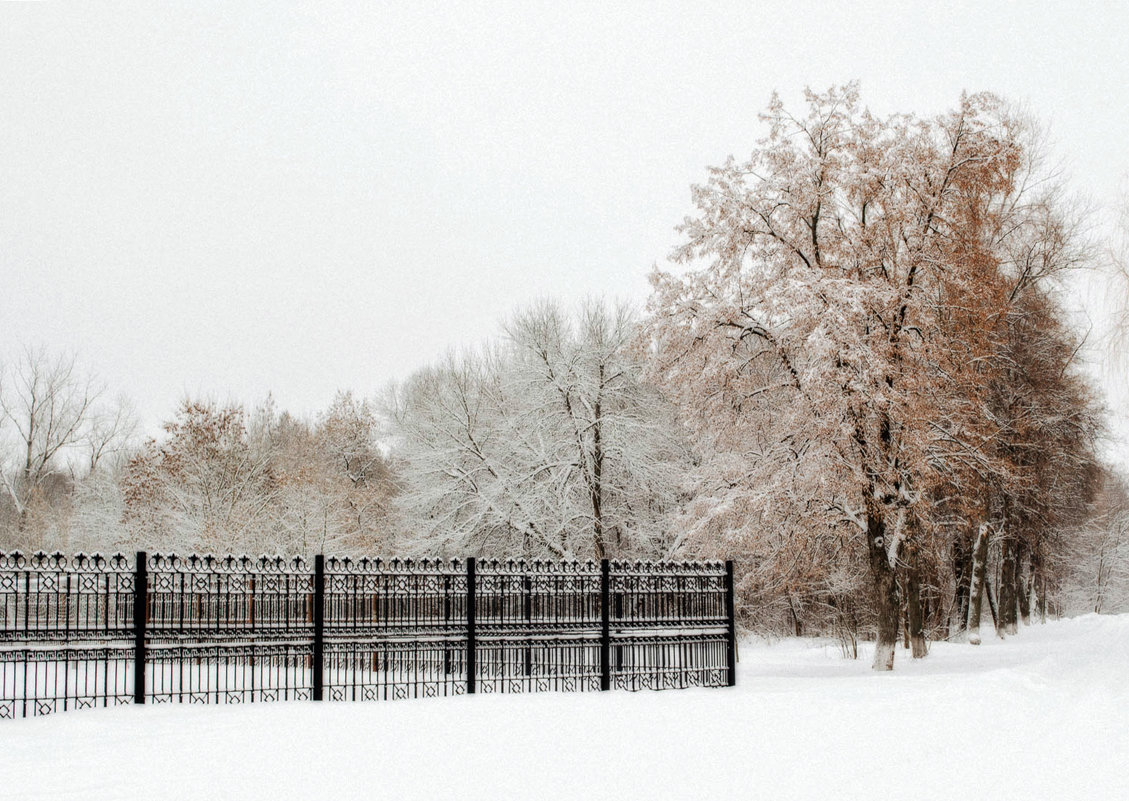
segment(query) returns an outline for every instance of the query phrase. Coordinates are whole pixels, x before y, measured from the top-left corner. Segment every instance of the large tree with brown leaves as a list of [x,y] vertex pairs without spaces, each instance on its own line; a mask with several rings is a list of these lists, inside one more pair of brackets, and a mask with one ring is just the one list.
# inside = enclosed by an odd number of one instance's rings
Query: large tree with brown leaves
[[[903,115],[880,119],[861,107],[855,86],[807,95],[808,113],[797,118],[775,97],[764,117],[769,131],[750,158],[712,169],[707,183],[694,189],[695,212],[680,228],[686,239],[675,258],[689,268],[680,275],[655,273],[649,333],[656,353],[656,376],[687,412],[687,419],[725,459],[743,464],[731,480],[728,495],[757,496],[761,505],[788,506],[803,531],[836,530],[858,545],[866,565],[877,632],[876,669],[891,669],[905,586],[913,612],[922,553],[930,549],[935,489],[950,478],[956,441],[964,461],[991,432],[975,422],[984,405],[962,391],[996,342],[980,326],[1004,305],[1011,231],[1032,212],[1022,197],[1032,160],[1025,148],[1024,125],[993,95],[966,95],[955,110],[929,120]],[[719,502],[706,514],[714,519],[740,512],[742,505]],[[731,518],[721,527],[740,531],[743,521]]]

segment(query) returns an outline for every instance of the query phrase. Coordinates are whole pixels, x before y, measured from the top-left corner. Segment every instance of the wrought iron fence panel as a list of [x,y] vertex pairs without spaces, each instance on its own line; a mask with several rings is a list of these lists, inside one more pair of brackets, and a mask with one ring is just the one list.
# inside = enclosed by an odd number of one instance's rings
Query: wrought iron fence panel
[[351,559],[325,559],[324,682],[329,700],[381,700],[461,694],[467,692],[467,636],[466,619],[467,579],[464,561]]
[[466,576],[464,564],[460,561],[414,560],[361,560],[357,561],[326,559],[325,592],[326,604],[325,629],[327,638],[368,634],[379,637],[407,634],[428,635],[462,635],[465,631],[466,607]]
[[145,660],[147,699],[155,703],[177,702],[198,704],[267,702],[281,700],[308,700],[311,696],[311,645],[307,642],[281,642],[274,640],[218,643],[192,643],[160,642],[148,646]]
[[148,610],[147,629],[151,636],[181,638],[206,636],[220,638],[291,636],[313,628],[313,578],[306,562],[300,558],[286,560],[281,557],[239,558],[229,556],[221,559],[210,556],[181,558],[174,555],[148,557]]
[[476,588],[477,656],[476,685],[484,692],[521,692],[543,690],[583,691],[600,689],[601,570],[598,562],[494,561],[479,562]]
[[124,557],[0,554],[0,718],[24,717],[65,710],[130,703],[257,703],[290,700],[383,700],[490,692],[627,690],[720,686],[735,682],[732,563],[558,562],[534,561],[327,559],[319,555],[311,564],[300,558],[151,555],[139,552],[133,561]]
[[147,606],[145,655],[145,697],[153,702],[214,703],[246,703],[309,699],[312,693],[313,579],[309,566],[302,558],[189,556],[157,555],[147,557]]
[[73,647],[0,647],[0,719],[36,716],[59,711],[133,703],[133,649],[126,647],[101,646],[87,642]]
[[131,636],[133,621],[133,568],[121,553],[108,558],[98,554],[91,555],[79,554],[70,560],[58,553],[50,555],[41,552],[27,557],[18,553],[0,553],[0,642],[100,640]]
[[601,689],[600,641],[597,633],[582,636],[567,634],[531,637],[490,637],[479,641],[477,659],[478,665],[477,684],[481,692],[578,691]]
[[725,626],[727,618],[725,604],[726,592],[725,563],[626,563],[612,562],[611,569],[612,618],[618,628],[652,628]]
[[367,700],[386,700],[463,694],[467,691],[465,638],[452,637],[426,640],[416,638],[401,640],[390,639],[336,640],[326,644],[325,655],[326,662],[325,681],[328,699],[334,701]]
[[724,686],[727,682],[726,635],[721,632],[701,632],[666,636],[630,636],[613,640],[612,684],[614,688],[630,690],[653,689],[680,689],[690,687]]
[[69,560],[59,553],[49,555],[41,552],[28,556],[18,553],[0,553],[0,718],[24,717],[95,706],[106,706],[132,702],[133,663],[130,642],[133,635],[134,574],[125,556],[77,555]]

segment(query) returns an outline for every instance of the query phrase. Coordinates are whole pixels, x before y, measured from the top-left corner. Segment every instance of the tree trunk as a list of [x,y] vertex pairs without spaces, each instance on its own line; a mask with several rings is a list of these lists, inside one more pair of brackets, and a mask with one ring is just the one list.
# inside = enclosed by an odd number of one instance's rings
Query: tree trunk
[[877,501],[870,495],[866,498],[867,508],[868,542],[872,584],[877,621],[876,644],[873,670],[892,670],[899,627],[900,605],[895,573],[886,550],[886,525]]
[[799,637],[803,635],[803,626],[796,609],[791,594],[788,598],[789,609],[793,623],[794,636]]
[[1021,540],[1017,548],[1017,556],[1015,569],[1016,573],[1016,595],[1019,617],[1025,627],[1030,625],[1030,573],[1024,571],[1024,553],[1027,549]]
[[969,616],[969,609],[972,566],[972,550],[962,533],[953,543],[952,554],[955,585],[956,589],[954,603],[958,631],[965,629]]
[[1022,620],[1024,626],[1031,626],[1031,576],[1023,576],[1023,569],[1018,567],[1018,573],[1022,576],[1015,584],[1015,593],[1019,608],[1019,620]]
[[[910,648],[910,631],[909,616],[908,597],[907,602],[902,604],[902,617],[901,624],[903,635],[903,648],[907,650]],[[908,596],[904,584],[900,594],[903,596]]]
[[1046,581],[1042,565],[1039,545],[1032,550],[1031,561],[1032,590],[1035,597],[1036,612],[1039,616],[1040,622],[1045,624],[1047,608],[1046,593]]
[[972,550],[971,557],[972,561],[969,597],[969,609],[966,627],[969,633],[969,643],[973,645],[981,644],[980,621],[985,582],[989,533],[989,528],[986,523],[979,526]]
[[996,597],[990,580],[986,575],[985,580],[985,593],[988,601],[994,627],[998,630],[999,626],[999,616],[997,612],[997,606]]
[[1001,569],[999,583],[999,612],[997,622],[997,631],[1000,636],[1015,635],[1017,631],[1017,547],[1013,532],[1009,531],[1007,537],[1001,542]]
[[914,659],[924,658],[927,654],[927,647],[924,629],[924,610],[921,602],[919,577],[916,570],[909,570],[906,579],[906,585],[908,620],[907,634],[912,648],[912,655]]

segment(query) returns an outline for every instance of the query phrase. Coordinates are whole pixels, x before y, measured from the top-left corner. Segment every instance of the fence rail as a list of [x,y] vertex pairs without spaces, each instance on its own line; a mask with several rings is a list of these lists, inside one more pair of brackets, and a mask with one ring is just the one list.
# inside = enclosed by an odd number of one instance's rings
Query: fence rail
[[482,692],[568,691],[734,685],[736,660],[731,562],[528,562],[348,559],[316,557],[312,566],[302,559],[157,555],[139,552],[132,561],[126,557],[0,554],[0,718],[26,717],[64,710],[131,703],[252,703],[282,700],[376,700]]

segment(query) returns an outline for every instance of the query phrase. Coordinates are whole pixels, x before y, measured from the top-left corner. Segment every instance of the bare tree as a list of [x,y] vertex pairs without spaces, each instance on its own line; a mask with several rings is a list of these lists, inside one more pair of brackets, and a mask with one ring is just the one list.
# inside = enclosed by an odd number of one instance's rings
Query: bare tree
[[1099,486],[1094,503],[1094,514],[1078,522],[1059,558],[1060,564],[1056,566],[1061,574],[1061,595],[1066,613],[1117,613],[1129,611],[1129,485],[1111,467],[1102,468],[1097,480]]
[[86,458],[84,466],[87,472],[93,473],[108,459],[118,457],[127,452],[134,443],[138,429],[138,421],[135,409],[129,398],[120,394],[110,405],[100,405],[92,410],[79,446],[85,451]]
[[675,506],[680,470],[688,458],[672,409],[642,378],[642,356],[633,346],[634,327],[629,312],[588,302],[573,316],[549,302],[519,312],[506,327],[507,341],[476,354],[450,356],[437,366],[422,370],[392,392],[387,405],[393,436],[393,456],[399,463],[404,488],[397,501],[402,528],[414,535],[413,542],[457,553],[486,551],[503,554],[576,558],[664,554],[674,542],[664,521]]
[[582,304],[574,322],[555,304],[546,301],[517,314],[505,329],[515,350],[514,377],[528,406],[526,417],[543,438],[552,438],[552,462],[569,467],[566,479],[573,488],[574,525],[590,531],[592,546],[580,548],[598,559],[614,553],[623,553],[628,540],[652,553],[662,553],[661,542],[643,543],[655,530],[654,512],[663,513],[671,509],[672,471],[685,456],[678,444],[676,419],[654,389],[643,382],[640,360],[631,345],[636,332],[631,311],[624,305],[611,309],[595,300]]
[[15,442],[15,456],[2,471],[4,489],[17,514],[17,533],[22,536],[28,524],[30,508],[38,501],[42,501],[52,479],[68,472],[65,462],[72,450],[91,440],[93,408],[103,389],[94,379],[81,375],[74,354],[53,355],[43,348],[25,347],[15,362],[0,375],[0,420],[7,425]]
[[1121,375],[1126,367],[1129,356],[1129,194],[1126,194],[1118,210],[1115,231],[1106,253],[1107,260],[1116,291],[1114,296],[1113,321],[1108,342],[1111,356],[1111,367]]

